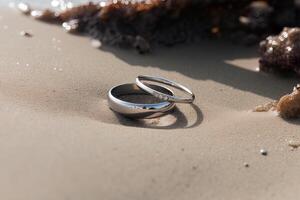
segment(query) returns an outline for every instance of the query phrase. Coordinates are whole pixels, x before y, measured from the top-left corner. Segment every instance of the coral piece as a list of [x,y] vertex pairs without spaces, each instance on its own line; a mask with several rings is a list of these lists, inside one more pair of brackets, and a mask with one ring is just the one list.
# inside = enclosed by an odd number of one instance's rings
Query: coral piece
[[[245,44],[252,44],[257,43],[263,38],[270,34],[277,33],[285,26],[296,26],[300,25],[300,21],[298,17],[300,13],[298,6],[297,1],[291,0],[282,1],[276,0],[190,0],[144,0],[140,1],[108,0],[107,1],[98,3],[88,3],[56,12],[48,10],[43,12],[39,11],[31,12],[37,19],[52,22],[64,23],[64,26],[69,32],[86,34],[104,44],[135,48],[138,52],[143,53],[149,52],[151,46],[158,44],[168,46],[172,46],[179,43],[190,42],[194,42],[204,37],[221,37]],[[28,13],[29,6],[26,4],[20,4],[19,8],[24,13]]]
[[300,76],[300,28],[284,28],[280,34],[276,36],[270,36],[260,43],[260,53],[261,57],[260,62],[260,69],[264,71],[287,72],[294,72]]
[[[194,41],[204,36],[220,36],[228,29],[233,29],[239,25],[238,17],[245,6],[251,2],[251,0],[244,0],[240,1],[234,0],[228,0],[225,2],[218,0],[207,1],[187,0],[167,0],[163,1],[159,0],[135,1],[115,1],[111,0],[106,2],[103,7],[103,4],[89,3],[80,5],[75,7],[60,11],[58,13],[47,10],[43,13],[35,11],[35,17],[40,20],[63,23],[65,28],[69,29],[70,32],[86,34],[95,39],[97,39],[104,44],[135,48],[140,53],[144,53],[149,52],[150,48],[155,44],[161,44],[167,46],[172,46],[179,43],[190,41]],[[76,29],[69,23],[76,19]]]
[[274,102],[270,102],[263,105],[256,106],[253,111],[256,112],[267,112],[271,110],[274,110],[272,111],[276,110],[277,103],[279,102],[276,101],[272,101]]
[[275,101],[264,105],[258,106],[252,111],[256,112],[267,112],[271,110],[273,111],[277,111],[279,115],[283,118],[289,119],[292,118],[296,118],[300,117],[300,84],[298,84],[295,88],[294,86],[293,92],[290,94],[285,95],[282,97],[281,97],[279,101]]
[[31,16],[38,20],[40,20],[46,22],[57,22],[58,18],[58,17],[56,13],[50,10],[47,9],[42,11],[38,10],[32,10],[31,12]]
[[281,97],[277,105],[276,109],[281,117],[286,118],[293,118],[300,117],[300,85],[297,85],[294,89],[292,93]]
[[87,15],[91,15],[90,16],[97,14],[100,10],[100,5],[92,3],[88,3],[86,4],[82,4],[84,5],[74,7],[66,10],[60,13],[59,14],[59,19],[64,22],[73,19],[79,19]]

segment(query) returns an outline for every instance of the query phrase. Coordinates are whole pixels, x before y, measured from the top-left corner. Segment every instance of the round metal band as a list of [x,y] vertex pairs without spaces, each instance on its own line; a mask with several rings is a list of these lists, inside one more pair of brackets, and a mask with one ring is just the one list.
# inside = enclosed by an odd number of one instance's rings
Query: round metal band
[[[158,98],[162,100],[167,101],[179,103],[191,103],[194,101],[195,97],[195,96],[191,90],[180,84],[170,80],[161,77],[147,76],[143,76],[141,75],[136,78],[136,83],[140,88]],[[172,95],[170,95],[161,91],[156,90],[156,89],[151,86],[151,87],[148,85],[142,82],[143,81],[148,81],[160,83],[168,85],[176,88],[185,92],[190,96],[186,98],[184,97],[180,97]]]
[[[125,116],[135,118],[148,118],[157,117],[162,115],[169,111],[176,105],[172,102],[164,101],[160,101],[160,99],[158,103],[134,103],[123,100],[120,97],[124,95],[140,95],[138,94],[147,95],[152,95],[142,90],[134,83],[130,83],[128,84],[124,84],[116,86],[110,89],[108,93],[108,99],[109,107],[114,111]],[[171,96],[173,95],[173,92],[169,89],[162,86],[154,85],[148,85],[154,89],[166,93]]]

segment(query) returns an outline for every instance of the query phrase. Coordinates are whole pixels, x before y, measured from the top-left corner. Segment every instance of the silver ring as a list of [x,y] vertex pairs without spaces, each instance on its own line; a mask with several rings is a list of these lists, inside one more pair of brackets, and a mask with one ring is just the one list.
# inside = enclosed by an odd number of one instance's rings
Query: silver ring
[[[110,89],[108,93],[108,103],[110,108],[114,111],[118,113],[129,117],[138,118],[148,118],[157,117],[162,115],[166,112],[171,110],[175,105],[173,102],[163,101],[154,97],[150,94],[140,89],[137,85],[133,83],[125,84],[116,86]],[[147,103],[131,102],[128,100],[124,100],[124,96],[128,96],[131,95],[146,95],[150,97],[153,97],[152,100],[155,100],[155,103]],[[157,85],[147,84],[151,87],[161,92],[166,93],[171,96],[173,95],[173,92],[169,89],[165,87]]]
[[[141,75],[136,78],[136,84],[142,89],[156,97],[162,100],[171,102],[184,103],[191,103],[194,101],[195,97],[195,96],[191,90],[180,84],[175,82],[161,77],[147,76],[141,76]],[[185,92],[188,93],[189,97],[185,98],[186,97],[180,97],[172,95],[170,95],[160,91],[158,91],[154,88],[152,86],[150,87],[141,81],[149,81],[166,84],[167,85],[172,86]]]

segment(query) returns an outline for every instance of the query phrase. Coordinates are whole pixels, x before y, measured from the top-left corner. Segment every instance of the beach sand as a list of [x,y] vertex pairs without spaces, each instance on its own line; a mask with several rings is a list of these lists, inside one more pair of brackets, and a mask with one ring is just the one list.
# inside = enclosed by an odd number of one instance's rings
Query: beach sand
[[[281,78],[277,76],[256,71],[258,60],[255,47],[243,47],[220,41],[206,41],[196,45],[180,45],[173,48],[158,48],[150,55],[141,56],[134,52],[104,46],[100,50],[92,47],[88,38],[66,34],[61,27],[35,21],[11,10],[2,9],[0,13],[0,126],[0,198],[8,200],[54,200],[100,200],[148,200],[238,199],[268,200],[297,199],[300,194],[300,149],[292,151],[288,145],[289,140],[300,141],[299,120],[286,121],[278,117],[273,113],[254,113],[250,110],[259,105],[274,100],[291,91],[297,80],[289,78]],[[131,82],[140,74],[157,75],[169,78],[186,85],[194,91],[196,98],[194,105],[179,105],[173,113],[158,119],[134,121],[116,115],[107,108],[106,93],[114,85]],[[34,35],[30,38],[21,36],[20,31],[28,31]],[[269,155],[265,156],[260,154],[260,149],[266,149]]]

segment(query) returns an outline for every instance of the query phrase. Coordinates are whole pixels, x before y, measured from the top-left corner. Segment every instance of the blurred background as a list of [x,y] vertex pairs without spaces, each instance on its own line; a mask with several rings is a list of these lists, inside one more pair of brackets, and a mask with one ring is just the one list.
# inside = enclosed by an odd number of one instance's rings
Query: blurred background
[[77,4],[83,2],[87,2],[91,1],[96,2],[104,2],[107,0],[71,0],[73,1],[68,0],[64,1],[65,0],[29,0],[25,1],[17,0],[0,0],[0,4],[3,6],[7,5],[12,6],[20,2],[29,3],[32,5],[36,6],[47,7],[51,6],[56,7],[65,7],[70,6],[74,4]]

